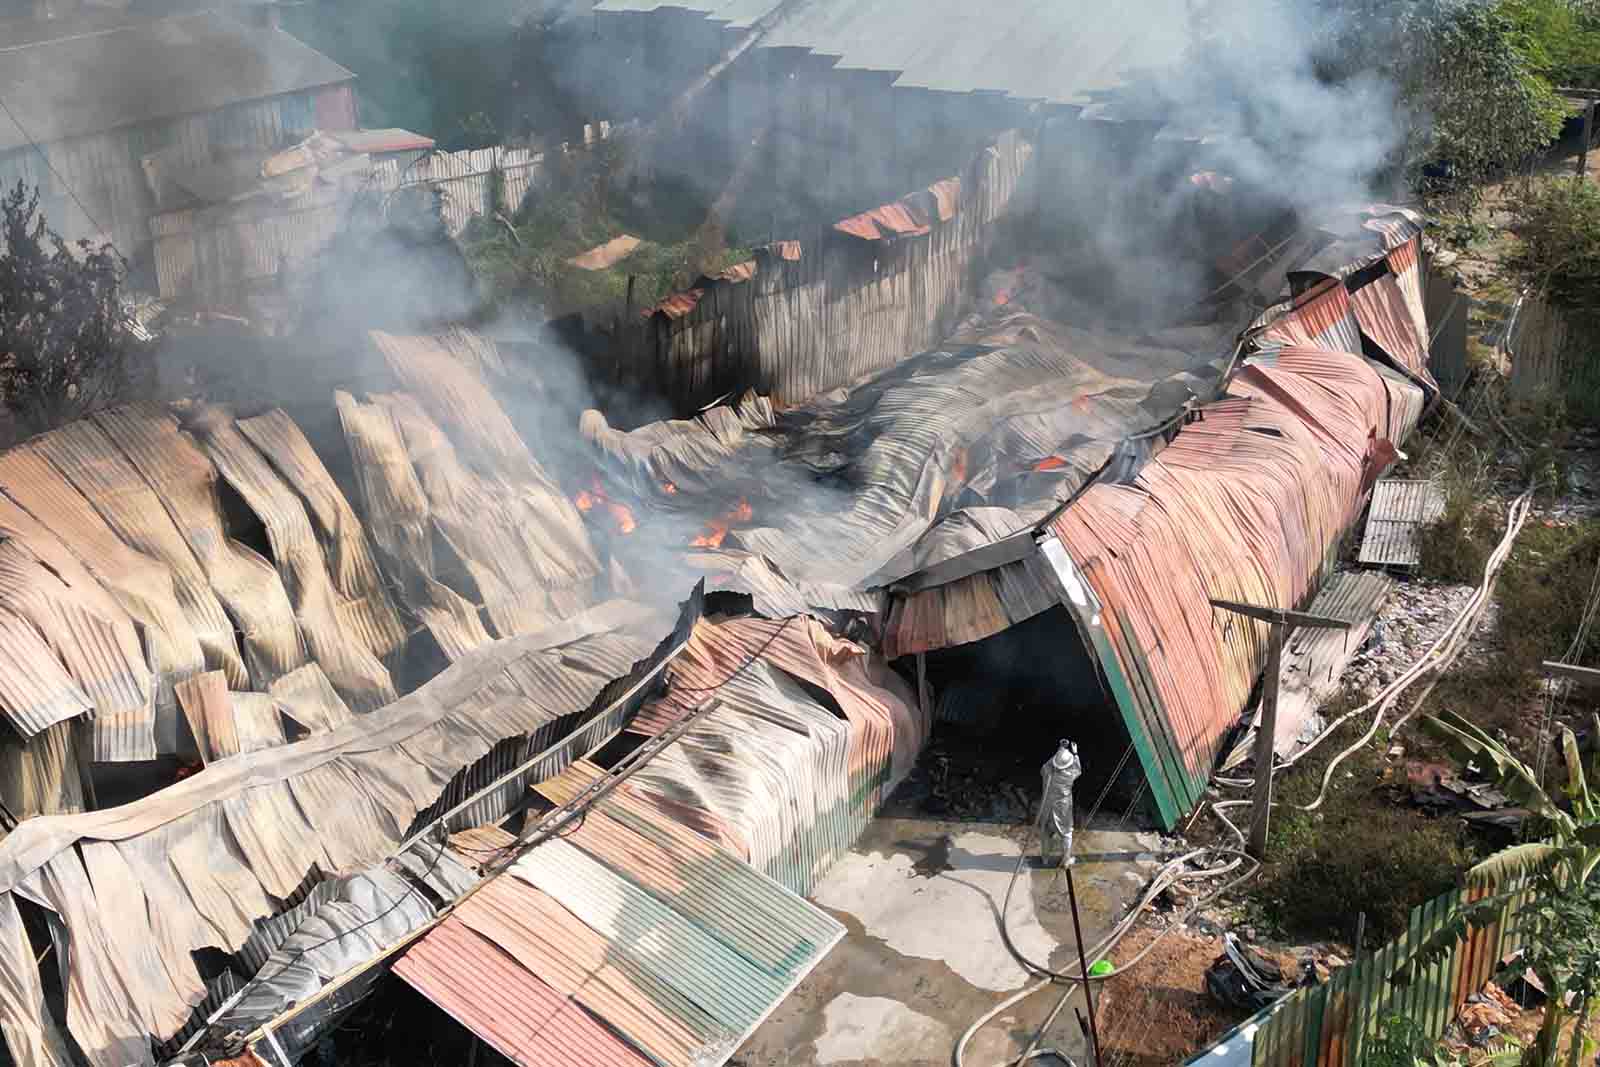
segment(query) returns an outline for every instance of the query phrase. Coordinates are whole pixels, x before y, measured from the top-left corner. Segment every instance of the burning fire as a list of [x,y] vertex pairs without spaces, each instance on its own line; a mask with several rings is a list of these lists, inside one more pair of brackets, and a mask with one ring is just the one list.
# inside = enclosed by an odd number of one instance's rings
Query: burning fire
[[753,508],[747,498],[741,498],[736,505],[717,519],[710,521],[706,527],[706,532],[691,540],[691,547],[710,548],[720,548],[734,524],[751,522],[754,518]]
[[610,500],[597,478],[588,489],[579,491],[573,498],[574,504],[581,513],[587,514],[602,505],[610,516],[618,532],[630,535],[637,527],[637,522],[631,510],[626,505]]
[[1036,463],[1033,469],[1040,472],[1059,469],[1067,466],[1066,461],[1060,457],[1051,455],[1045,458]]
[[661,489],[664,494],[670,496],[675,495],[678,491],[677,486],[670,481],[661,481]]

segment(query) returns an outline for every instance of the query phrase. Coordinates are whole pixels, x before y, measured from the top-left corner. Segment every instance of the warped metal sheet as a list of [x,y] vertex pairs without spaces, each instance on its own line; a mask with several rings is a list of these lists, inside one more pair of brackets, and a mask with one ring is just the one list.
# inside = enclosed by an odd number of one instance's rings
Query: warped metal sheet
[[[878,804],[911,769],[931,727],[902,681],[858,645],[832,636],[815,620],[799,617],[781,621],[748,618],[701,625],[673,669],[679,686],[642,710],[630,729],[651,736],[703,701],[715,700],[683,737],[630,779],[630,787],[663,808],[689,814],[698,826],[713,827],[755,866],[795,892],[806,892],[863,828]],[[830,694],[845,718],[820,703],[806,684]]]
[[[247,689],[250,678],[237,647],[234,628],[200,564],[158,498],[104,432],[90,422],[70,423],[37,438],[30,444],[85,496],[120,539],[133,549],[159,560],[170,572],[179,604],[204,650],[207,666],[226,671],[231,687]],[[174,750],[158,737],[158,750],[165,752]]]
[[310,733],[328,732],[350,721],[352,713],[336,691],[322,669],[313,662],[280,678],[270,688],[270,694],[279,704],[282,712]]
[[[85,810],[78,749],[81,741],[74,722],[63,722],[44,729],[26,741],[10,736],[0,736],[0,802],[20,820],[41,815],[66,814]],[[4,647],[5,637],[0,630],[0,647]]]
[[577,512],[529,455],[521,470],[508,473],[514,461],[508,457],[493,460],[498,466],[486,467],[495,452],[511,447],[496,434],[489,444],[477,444],[480,466],[474,468],[457,450],[450,435],[416,395],[394,394],[378,398],[397,424],[418,481],[428,500],[430,522],[471,580],[476,597],[500,637],[531,631],[562,615],[563,596],[579,606],[588,602],[599,565]]
[[31,739],[51,727],[91,711],[93,706],[86,693],[64,669],[39,633],[26,621],[7,611],[0,611],[0,709],[23,740]]
[[400,582],[406,602],[425,625],[449,660],[490,640],[476,607],[437,579],[431,506],[413,468],[393,413],[386,404],[363,404],[347,393],[338,392],[336,402],[344,432],[354,458],[358,486],[378,550],[384,558],[389,574]]
[[[355,707],[364,711],[386,704],[398,695],[391,677],[380,657],[393,648],[394,636],[377,622],[359,630],[347,627],[343,607],[347,598],[336,588],[331,572],[338,564],[339,556],[324,557],[323,548],[302,500],[230,419],[214,417],[203,420],[198,429],[208,454],[220,472],[264,526],[275,562],[286,588],[309,653],[335,687]],[[346,530],[345,540],[356,538],[356,532]],[[380,619],[386,619],[381,606],[375,610]],[[330,503],[334,516],[338,505]]]
[[[469,655],[421,688],[387,707],[301,741],[222,760],[150,797],[109,811],[29,820],[0,842],[0,897],[19,891],[60,917],[74,944],[69,1010],[72,1033],[96,1067],[146,1062],[150,1035],[164,1042],[188,1023],[189,1002],[204,994],[189,983],[162,992],[139,979],[145,960],[102,928],[111,912],[98,902],[130,893],[129,880],[144,887],[153,945],[170,977],[184,976],[196,948],[237,951],[257,935],[257,923],[301,897],[312,872],[358,871],[391,858],[396,843],[489,743],[480,729],[456,722],[452,716],[486,686],[499,687],[528,661],[542,661],[562,671],[563,656],[591,636],[656,624],[657,613],[638,605],[612,601],[546,631],[493,644]],[[527,775],[552,778],[617,734],[699,617],[700,599],[692,597],[676,630],[629,676],[609,683],[594,674],[592,711],[580,728],[536,754]],[[73,876],[79,842],[109,842],[124,862]],[[276,716],[276,703],[269,694],[222,694],[227,701],[255,702]],[[447,888],[467,873],[437,866],[437,888]]]
[[[66,547],[33,518],[0,496],[0,606],[31,623],[94,706],[94,757],[105,762],[155,758],[154,722],[155,682],[132,619]],[[19,674],[10,676],[13,685],[26,676]],[[14,721],[25,738],[31,732]]]
[[0,1038],[19,1067],[69,1067],[73,1060],[49,1015],[43,986],[37,968],[22,966],[22,961],[32,961],[33,951],[13,895],[0,895]]
[[361,605],[359,617],[368,621],[358,634],[377,658],[386,661],[404,647],[406,634],[377,568],[358,517],[303,434],[282,410],[276,410],[237,422],[238,428],[301,498],[315,526],[332,581],[342,601],[335,607],[341,622],[350,622],[352,605]]
[[1424,527],[1437,520],[1444,513],[1445,493],[1439,485],[1423,480],[1384,479],[1374,486],[1368,519],[1358,559],[1360,563],[1373,566],[1416,567],[1421,563],[1419,536]]
[[1100,618],[1123,685],[1118,700],[1168,822],[1198,801],[1222,739],[1245,704],[1266,652],[1266,625],[1213,612],[1211,598],[1292,608],[1309,595],[1328,554],[1358,517],[1366,488],[1395,456],[1387,442],[1388,396],[1381,373],[1356,354],[1286,349],[1242,369],[1231,385],[1233,396],[1206,407],[1129,485],[1095,484],[1054,522],[1055,532],[1101,603]]
[[123,407],[95,414],[94,421],[153,490],[243,638],[244,659],[255,685],[262,688],[306,662],[305,650],[286,591],[273,567],[256,552],[226,536],[216,483],[217,471],[170,415],[148,409]]
[[[66,561],[48,545],[48,540],[25,528],[24,518],[31,518],[39,531],[47,529],[142,627],[151,667],[157,674],[155,741],[157,752],[176,752],[178,711],[173,686],[176,681],[205,668],[205,658],[198,637],[177,596],[171,571],[163,563],[128,546],[106,523],[90,504],[29,444],[0,453],[0,489],[26,511],[26,517],[8,505],[0,515],[0,520],[43,559],[68,574]],[[129,737],[126,748],[96,751],[98,759],[145,758],[149,742]]]

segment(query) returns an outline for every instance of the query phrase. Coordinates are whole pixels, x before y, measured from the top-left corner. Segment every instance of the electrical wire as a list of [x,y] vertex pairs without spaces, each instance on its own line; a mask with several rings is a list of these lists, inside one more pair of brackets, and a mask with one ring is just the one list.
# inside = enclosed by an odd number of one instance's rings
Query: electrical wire
[[4,99],[0,96],[0,107],[12,123],[43,161],[50,172],[67,192],[69,196],[96,230],[107,235],[107,242],[120,257],[126,260],[111,238],[110,232],[102,225],[79,197],[72,186],[51,161],[48,155],[27,129],[23,125]]

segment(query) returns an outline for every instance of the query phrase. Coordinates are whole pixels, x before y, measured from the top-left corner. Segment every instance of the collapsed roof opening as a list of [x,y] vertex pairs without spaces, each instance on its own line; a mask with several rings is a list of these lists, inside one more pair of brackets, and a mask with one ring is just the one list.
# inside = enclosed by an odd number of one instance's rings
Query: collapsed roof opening
[[[1032,797],[1039,788],[1038,768],[1063,737],[1077,743],[1085,769],[1076,791],[1084,799],[1099,798],[1105,812],[1128,812],[1145,797],[1138,761],[1130,758],[1131,741],[1097,661],[1085,645],[1067,608],[1061,605],[982,640],[926,653],[923,661],[932,700],[934,728],[928,751],[975,776],[977,781],[1006,781]],[[923,807],[939,815],[961,800],[946,784],[938,782],[939,768],[930,768],[930,800]],[[916,668],[903,658],[896,666],[915,675]],[[1142,812],[1138,822],[1146,822],[1149,812]]]

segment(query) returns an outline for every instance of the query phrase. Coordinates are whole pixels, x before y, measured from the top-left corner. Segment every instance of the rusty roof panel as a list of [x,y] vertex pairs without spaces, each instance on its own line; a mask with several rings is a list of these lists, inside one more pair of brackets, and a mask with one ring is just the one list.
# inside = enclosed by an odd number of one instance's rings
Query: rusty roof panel
[[253,550],[227,537],[217,485],[217,471],[170,415],[152,409],[123,407],[94,414],[94,421],[118,447],[160,501],[243,638],[243,658],[256,685],[262,687],[306,663],[306,651],[288,595],[274,567]]
[[520,1065],[571,1065],[575,1067],[652,1067],[654,1062],[614,1033],[569,996],[556,992],[493,942],[452,917],[408,951],[395,963],[394,972],[509,1060]]
[[[722,1064],[767,1012],[835,945],[844,932],[838,922],[765,877],[629,789],[599,800],[569,832],[536,847],[459,908],[454,916],[400,960],[395,971],[498,1049],[516,1045],[518,1062],[534,1067],[571,1064],[587,1029],[602,1025],[609,1041],[587,1043],[595,1062],[653,1062],[673,1067]],[[558,803],[570,800],[605,773],[589,762],[580,762],[539,789]],[[496,975],[496,988],[522,994],[463,997],[476,983],[462,975]]]
[[705,292],[703,288],[697,288],[671,294],[652,307],[643,310],[642,315],[648,317],[659,313],[670,319],[680,318],[692,311],[698,304]]
[[1376,566],[1413,567],[1421,564],[1420,535],[1424,527],[1438,519],[1444,512],[1445,496],[1442,487],[1425,480],[1383,479],[1375,485],[1367,524],[1358,559],[1361,564]]
[[[384,705],[398,696],[390,674],[375,652],[393,646],[394,635],[375,621],[365,629],[350,628],[340,610],[345,600],[334,584],[330,564],[337,567],[341,554],[326,557],[302,498],[229,417],[203,418],[198,428],[207,455],[265,529],[275,565],[290,598],[309,654],[346,702],[363,712]],[[346,531],[347,540],[359,531]]]

